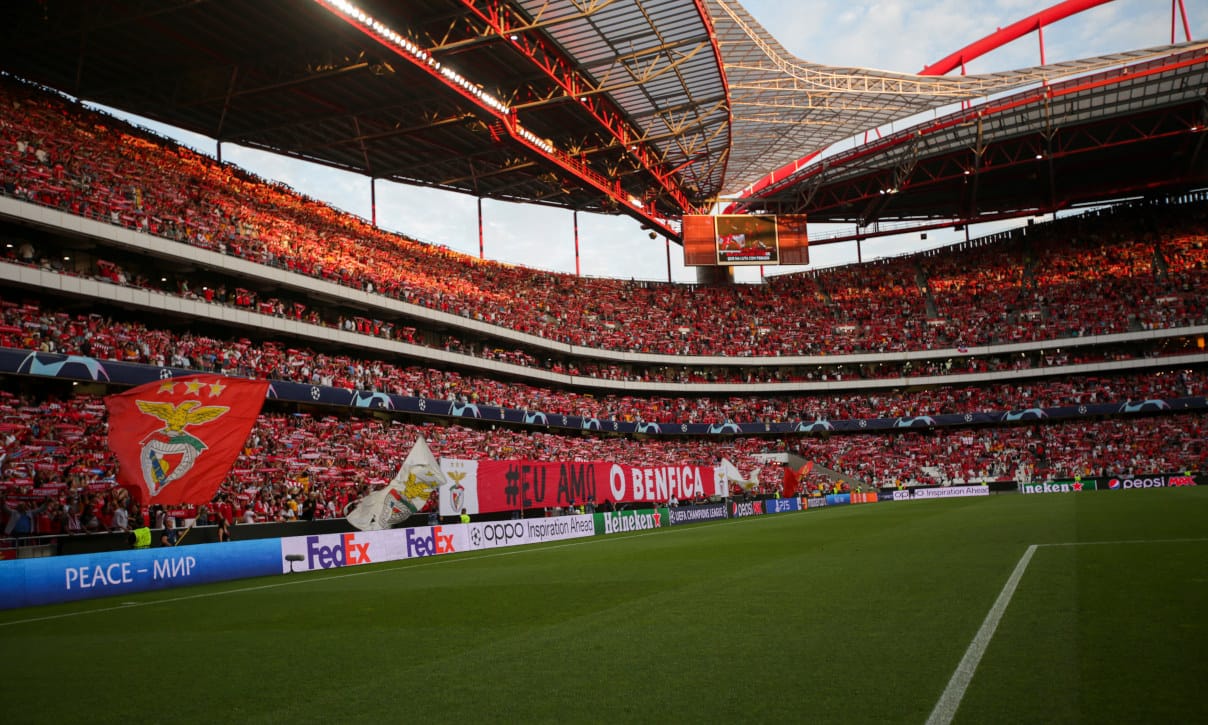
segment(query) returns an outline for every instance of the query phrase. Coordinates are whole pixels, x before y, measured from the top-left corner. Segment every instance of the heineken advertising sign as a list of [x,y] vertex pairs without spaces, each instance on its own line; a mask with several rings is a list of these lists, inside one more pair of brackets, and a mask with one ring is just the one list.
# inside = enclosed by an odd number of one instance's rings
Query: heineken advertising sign
[[1019,488],[1020,492],[1025,494],[1046,493],[1063,493],[1087,491],[1097,489],[1095,480],[1089,479],[1087,480],[1062,480],[1022,483]]
[[663,527],[666,523],[665,519],[667,512],[666,508],[649,510],[635,510],[615,512],[598,513],[594,514],[595,522],[595,531],[597,535],[649,530]]

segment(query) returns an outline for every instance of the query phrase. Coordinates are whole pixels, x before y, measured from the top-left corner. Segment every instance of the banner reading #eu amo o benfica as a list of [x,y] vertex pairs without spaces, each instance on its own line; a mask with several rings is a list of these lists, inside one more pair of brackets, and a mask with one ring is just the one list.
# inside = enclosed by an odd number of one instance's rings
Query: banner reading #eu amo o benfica
[[659,466],[632,466],[600,461],[549,462],[528,460],[478,461],[459,459],[441,459],[441,468],[449,482],[441,488],[441,512],[445,515],[459,514],[463,508],[470,514],[539,508],[556,508],[593,503],[666,502],[672,497],[682,500],[703,496],[725,496],[726,488],[712,467],[683,464]]

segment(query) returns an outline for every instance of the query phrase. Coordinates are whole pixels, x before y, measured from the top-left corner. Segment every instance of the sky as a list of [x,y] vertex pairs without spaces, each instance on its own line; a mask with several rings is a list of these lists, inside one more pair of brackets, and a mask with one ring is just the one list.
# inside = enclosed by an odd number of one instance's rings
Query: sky
[[[849,65],[912,73],[990,33],[1055,4],[1057,0],[853,0],[744,0],[745,7],[788,51],[807,61],[833,65]],[[1117,0],[1044,28],[1046,61],[1057,62],[1169,43],[1172,5],[1164,0]],[[580,269],[583,275],[651,280],[696,281],[696,269],[683,267],[680,246],[670,245],[670,271],[664,238],[652,240],[630,216],[579,214]],[[571,211],[488,200],[483,200],[485,258],[571,274],[575,273],[573,220]],[[387,182],[377,182],[378,226],[478,256],[477,200],[473,196]],[[371,217],[369,178],[225,143],[222,150],[223,159],[365,218]],[[967,73],[993,72],[1039,64],[1039,43],[1034,33],[968,64]],[[896,255],[960,241],[954,231],[931,231],[925,243],[915,234],[864,241],[861,250],[863,260]],[[839,243],[811,247],[811,269],[856,262],[855,243]],[[214,141],[136,118],[141,123],[211,156],[215,151]],[[1193,38],[1200,38],[1207,14],[1191,0],[1185,0]],[[759,282],[759,267],[736,268],[738,282]],[[972,226],[970,234],[975,237],[1002,229],[1004,224]],[[828,231],[823,225],[810,225],[811,237]],[[806,268],[765,269],[768,274]]]

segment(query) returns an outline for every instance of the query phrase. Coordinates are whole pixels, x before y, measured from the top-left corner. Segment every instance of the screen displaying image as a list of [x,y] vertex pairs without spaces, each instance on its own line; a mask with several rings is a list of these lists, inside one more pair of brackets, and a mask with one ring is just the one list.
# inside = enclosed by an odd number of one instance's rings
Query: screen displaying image
[[769,215],[757,216],[735,215],[722,216],[702,215],[683,215],[682,220],[682,240],[685,266],[762,265],[805,265],[809,263],[807,215]]
[[776,216],[731,215],[719,215],[714,218],[716,255],[717,265],[774,265],[779,263],[779,251]]

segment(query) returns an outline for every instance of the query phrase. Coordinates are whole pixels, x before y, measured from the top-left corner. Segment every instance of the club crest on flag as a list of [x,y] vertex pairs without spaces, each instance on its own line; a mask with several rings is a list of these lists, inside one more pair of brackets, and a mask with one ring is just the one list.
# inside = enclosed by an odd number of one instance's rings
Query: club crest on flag
[[440,460],[440,467],[447,483],[441,487],[439,504],[441,514],[447,516],[458,516],[463,509],[471,515],[479,513],[477,473],[479,461],[474,460],[445,458]]
[[381,518],[387,528],[397,525],[407,520],[414,511],[414,507],[409,503],[397,489],[387,489],[387,494],[383,503]]
[[191,470],[199,457],[208,447],[204,441],[185,430],[189,426],[217,420],[231,409],[227,406],[203,406],[200,401],[188,400],[177,405],[167,402],[136,400],[135,405],[142,413],[159,419],[165,424],[162,428],[153,432],[144,440],[139,457],[143,481],[152,496],[156,496],[167,485],[179,479]]
[[454,482],[448,489],[451,501],[450,502],[452,507],[455,511],[459,511],[465,508],[465,488],[460,481],[467,477],[468,473],[463,471],[448,471],[445,476]]

